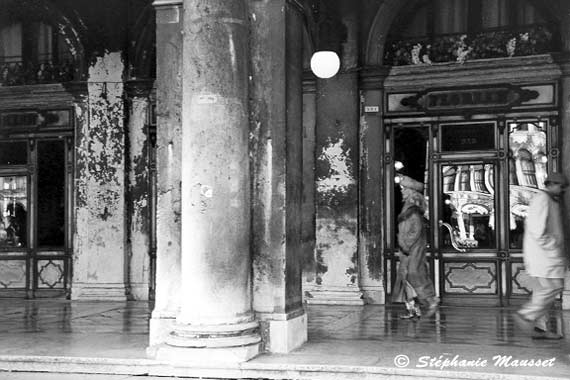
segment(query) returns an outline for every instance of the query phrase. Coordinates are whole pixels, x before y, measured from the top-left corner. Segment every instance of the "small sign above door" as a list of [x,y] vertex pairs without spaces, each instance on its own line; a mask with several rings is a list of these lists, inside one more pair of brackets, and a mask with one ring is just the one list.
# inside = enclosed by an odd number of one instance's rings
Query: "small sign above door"
[[494,123],[474,123],[472,124],[449,124],[441,126],[441,150],[445,152],[467,151],[480,150],[489,150],[495,148],[495,127]]

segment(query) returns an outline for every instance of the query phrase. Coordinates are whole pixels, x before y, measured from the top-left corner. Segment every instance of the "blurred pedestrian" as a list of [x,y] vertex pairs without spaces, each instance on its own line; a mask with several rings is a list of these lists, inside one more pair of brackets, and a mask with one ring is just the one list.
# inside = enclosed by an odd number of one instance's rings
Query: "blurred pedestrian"
[[525,222],[525,226],[523,242],[523,253],[526,272],[534,279],[531,299],[514,315],[518,323],[528,329],[533,328],[532,339],[561,339],[563,335],[549,331],[547,323],[550,309],[564,288],[564,278],[566,274],[568,263],[564,248],[564,235],[561,208],[561,196],[568,184],[567,178],[562,173],[552,173],[545,179],[545,189],[536,195],[530,204]]
[[403,201],[403,206],[398,218],[398,234],[397,238],[400,249],[400,263],[392,296],[393,302],[405,302],[407,313],[400,316],[405,319],[418,318],[422,315],[420,304],[426,307],[426,317],[433,315],[437,309],[439,301],[435,294],[434,286],[429,275],[426,253],[427,244],[426,221],[424,217],[426,209],[426,203],[422,193],[423,184],[407,176],[399,175]]

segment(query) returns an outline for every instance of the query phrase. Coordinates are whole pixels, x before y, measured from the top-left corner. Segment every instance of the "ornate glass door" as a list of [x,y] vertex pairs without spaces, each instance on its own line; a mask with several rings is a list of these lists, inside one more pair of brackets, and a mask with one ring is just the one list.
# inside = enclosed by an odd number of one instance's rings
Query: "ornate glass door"
[[505,222],[506,248],[506,293],[510,300],[516,301],[520,295],[525,300],[531,292],[530,279],[525,271],[522,256],[522,240],[524,232],[524,223],[527,213],[528,206],[533,196],[544,188],[544,181],[548,173],[557,169],[558,160],[557,135],[556,125],[552,123],[550,118],[533,118],[535,119],[511,120],[506,123],[506,136],[508,148],[508,161],[506,165],[508,169],[508,209]]
[[0,141],[0,296],[19,297],[65,296],[68,292],[71,255],[71,237],[69,226],[71,207],[71,139],[64,137],[13,139]]
[[436,210],[438,228],[435,232],[437,241],[433,248],[438,251],[439,271],[439,287],[441,296],[449,302],[454,297],[460,299],[471,296],[471,302],[478,298],[496,298],[500,295],[501,273],[499,251],[499,238],[497,233],[499,208],[497,193],[497,163],[491,160],[466,161],[462,160],[437,164],[437,176],[439,180]]

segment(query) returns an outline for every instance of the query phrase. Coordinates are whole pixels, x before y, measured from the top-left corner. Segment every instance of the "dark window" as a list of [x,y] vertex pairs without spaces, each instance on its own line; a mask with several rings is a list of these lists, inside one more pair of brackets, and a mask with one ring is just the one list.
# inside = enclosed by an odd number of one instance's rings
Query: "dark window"
[[63,141],[57,140],[38,141],[38,231],[38,235],[37,239],[39,247],[64,247],[65,238],[65,146]]
[[23,141],[18,142],[0,142],[0,165],[23,165],[27,164],[28,160],[27,149],[27,142]]

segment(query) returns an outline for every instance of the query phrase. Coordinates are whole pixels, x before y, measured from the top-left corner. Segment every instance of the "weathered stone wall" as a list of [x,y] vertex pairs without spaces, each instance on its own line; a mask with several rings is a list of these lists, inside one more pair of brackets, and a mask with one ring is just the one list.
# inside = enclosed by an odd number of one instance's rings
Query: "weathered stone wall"
[[[358,107],[357,80],[355,75],[340,73],[335,78],[317,81],[316,172],[316,273],[315,284],[325,291],[358,291],[358,162]],[[340,302],[336,294],[324,297],[333,302]],[[359,296],[356,294],[349,296],[347,302],[356,302]]]
[[312,80],[304,82],[303,99],[303,188],[302,211],[302,254],[303,288],[304,292],[309,291],[315,285],[316,275],[315,244],[315,155],[316,111],[316,95],[315,84]]
[[150,229],[151,225],[150,218],[150,171],[149,152],[150,146],[148,141],[147,124],[147,113],[150,105],[147,88],[134,89],[129,95],[129,110],[127,143],[128,161],[127,217],[128,237],[127,241],[128,269],[128,287],[130,299],[145,300],[149,298],[150,270]]
[[123,88],[122,76],[124,65],[120,52],[108,53],[94,61],[89,68],[87,90],[86,105],[76,108],[78,122],[76,130],[76,173],[74,247],[72,299],[125,299],[125,146]]
[[266,350],[277,352],[288,352],[306,341],[306,320],[302,304],[301,284],[302,260],[302,207],[304,162],[303,151],[302,94],[302,9],[293,1],[281,0],[269,2],[258,2],[250,8],[250,19],[251,31],[249,40],[252,64],[250,88],[250,150],[253,173],[252,215],[253,289],[253,306],[261,323]]
[[180,305],[181,251],[181,178],[182,142],[180,137],[182,133],[181,111],[182,93],[181,53],[182,47],[181,25],[182,21],[182,8],[181,3],[157,8],[157,144],[157,201],[157,242],[155,306],[150,323],[150,346],[163,342],[170,331]]

